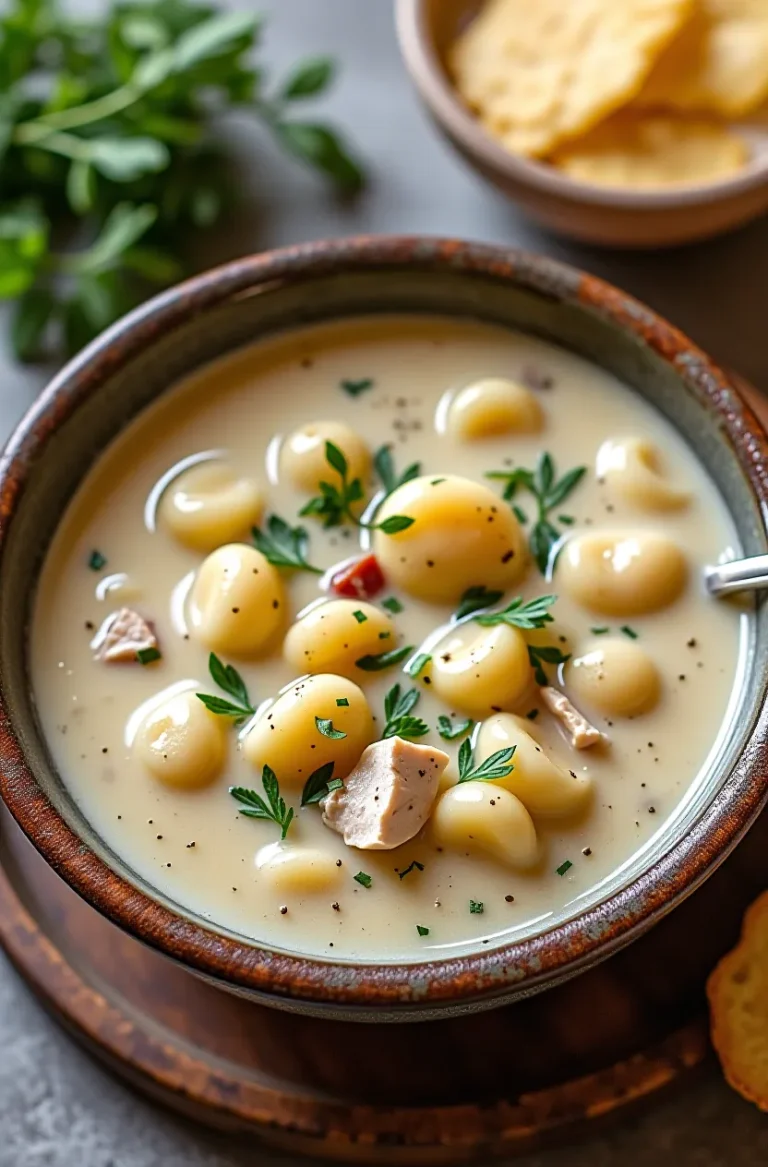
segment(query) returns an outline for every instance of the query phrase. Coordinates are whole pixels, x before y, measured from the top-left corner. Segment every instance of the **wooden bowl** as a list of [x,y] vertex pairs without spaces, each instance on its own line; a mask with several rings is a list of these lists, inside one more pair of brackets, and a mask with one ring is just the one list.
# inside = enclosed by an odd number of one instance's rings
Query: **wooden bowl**
[[409,964],[338,961],[287,954],[221,931],[166,899],[137,876],[95,835],[54,770],[38,723],[28,680],[26,632],[39,568],[64,508],[91,465],[125,424],[180,377],[244,343],[296,325],[365,313],[411,311],[469,316],[522,328],[571,348],[623,378],[685,433],[729,506],[745,553],[764,553],[767,548],[762,516],[768,508],[767,436],[732,384],[697,347],[651,311],[604,282],[539,256],[447,240],[376,237],[315,243],[236,261],[162,294],[110,329],[59,373],[13,434],[0,465],[0,792],[19,825],[55,871],[98,911],[135,937],[213,983],[282,1009],[357,1020],[423,1020],[496,1006],[551,987],[612,954],[669,912],[717,867],[753,822],[768,793],[768,714],[764,702],[768,672],[768,619],[761,609],[749,621],[749,651],[742,685],[714,760],[696,789],[620,876],[546,932],[456,957]]
[[547,164],[509,152],[483,129],[454,90],[446,64],[447,53],[458,33],[479,9],[479,0],[396,0],[397,28],[402,54],[415,86],[435,122],[471,166],[520,205],[530,217],[561,235],[601,245],[639,248],[671,246],[717,236],[763,214],[768,208],[768,130],[754,123],[740,128],[751,149],[751,160],[743,170],[729,179],[663,189],[633,191],[577,181]]

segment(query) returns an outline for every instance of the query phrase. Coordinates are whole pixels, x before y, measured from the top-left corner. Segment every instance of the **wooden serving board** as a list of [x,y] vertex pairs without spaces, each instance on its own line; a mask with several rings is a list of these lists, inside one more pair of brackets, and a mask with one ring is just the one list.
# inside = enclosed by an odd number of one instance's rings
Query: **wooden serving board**
[[768,885],[768,815],[764,815],[719,871],[674,911],[627,949],[553,990],[489,1012],[437,1021],[400,1024],[367,1024],[303,1017],[256,1005],[212,986],[121,932],[78,897],[50,870],[0,805],[0,944],[34,993],[72,1035],[132,1085],[190,1117],[216,1127],[249,1132],[287,1150],[353,1163],[446,1164],[508,1156],[556,1138],[575,1138],[578,1131],[643,1101],[701,1062],[708,1054],[704,982],[715,962],[736,941],[744,908]]

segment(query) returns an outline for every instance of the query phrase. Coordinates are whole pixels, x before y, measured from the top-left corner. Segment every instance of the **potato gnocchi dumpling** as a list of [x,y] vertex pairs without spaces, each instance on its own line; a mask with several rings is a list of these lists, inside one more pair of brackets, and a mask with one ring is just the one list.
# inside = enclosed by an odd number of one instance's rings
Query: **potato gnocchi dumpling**
[[608,716],[631,717],[646,713],[657,705],[661,694],[661,678],[653,661],[639,645],[631,641],[612,638],[604,640],[568,663],[565,672],[566,681],[578,700]]
[[247,535],[252,527],[258,524],[263,511],[263,499],[259,487],[253,480],[237,476],[229,465],[220,461],[208,461],[190,468],[181,474],[167,488],[160,502],[158,514],[161,523],[179,542],[193,550],[206,553],[224,544],[231,543]]
[[[376,737],[372,714],[365,695],[358,686],[346,678],[331,674],[320,674],[300,679],[284,692],[257,720],[244,739],[243,748],[247,760],[259,770],[268,764],[288,789],[301,789],[311,773],[330,761],[334,761],[334,776],[343,779],[356,765],[363,751]],[[326,736],[318,726],[318,721],[331,722],[334,731],[345,734],[342,738]]]
[[665,475],[659,451],[650,441],[636,437],[616,439],[608,439],[598,450],[595,468],[598,481],[602,481],[624,501],[638,509],[653,512],[677,510],[689,503],[689,494],[668,481]]
[[343,422],[329,420],[309,423],[290,433],[283,443],[280,454],[280,472],[295,489],[307,493],[317,493],[321,481],[338,484],[338,474],[329,464],[326,458],[326,443],[331,442],[340,449],[347,461],[349,482],[359,477],[364,486],[369,475],[371,459],[368,447],[354,430]]
[[209,712],[192,690],[170,696],[150,711],[139,727],[133,743],[134,754],[151,774],[165,785],[175,788],[193,790],[208,786],[220,776],[225,762],[227,725],[222,719]]
[[331,891],[342,882],[342,871],[331,852],[286,841],[269,844],[259,850],[256,856],[256,868],[265,878],[272,889],[280,893],[302,895]]
[[687,582],[688,568],[684,554],[672,540],[658,533],[642,531],[634,533],[604,532],[577,536],[567,541],[556,561],[555,582],[570,598],[590,611],[609,616],[628,617],[657,611],[673,603],[682,593]]
[[511,433],[533,434],[543,429],[544,414],[539,402],[531,390],[514,381],[500,378],[488,378],[469,385],[459,391],[451,404],[448,415],[448,431],[457,438],[467,441]]
[[432,826],[435,839],[440,843],[464,851],[480,850],[504,864],[516,869],[526,869],[535,865],[539,858],[535,826],[523,803],[509,791],[499,787],[497,782],[470,781],[453,787],[440,796],[432,816]]
[[271,647],[285,620],[286,602],[283,582],[278,572],[258,550],[245,544],[229,544],[214,551],[205,559],[196,574],[189,598],[189,621],[191,631],[205,646],[215,652],[240,658],[258,657]]
[[519,706],[531,688],[532,676],[526,639],[519,630],[504,624],[486,628],[470,623],[458,625],[453,634],[433,652],[431,664],[431,684],[433,692],[448,706],[467,713],[476,718],[489,717],[495,708],[513,709]]
[[475,754],[476,761],[484,760],[499,750],[514,745],[513,768],[507,777],[494,780],[494,786],[503,786],[519,799],[534,818],[557,818],[575,816],[583,812],[591,801],[593,790],[592,780],[586,775],[578,775],[554,763],[531,731],[531,722],[511,714],[498,714],[485,721],[479,732]]
[[360,680],[366,678],[366,673],[357,667],[355,662],[367,655],[377,655],[396,647],[396,627],[389,616],[369,603],[344,599],[326,601],[312,608],[289,629],[284,642],[284,657],[298,673],[333,673]]
[[409,516],[414,520],[410,527],[391,536],[377,530],[374,536],[374,551],[388,579],[410,595],[434,602],[456,602],[466,589],[481,582],[490,588],[506,590],[521,579],[528,564],[522,530],[510,507],[485,485],[454,475],[427,475],[411,480],[397,489],[387,498],[377,514],[378,523],[393,515]]

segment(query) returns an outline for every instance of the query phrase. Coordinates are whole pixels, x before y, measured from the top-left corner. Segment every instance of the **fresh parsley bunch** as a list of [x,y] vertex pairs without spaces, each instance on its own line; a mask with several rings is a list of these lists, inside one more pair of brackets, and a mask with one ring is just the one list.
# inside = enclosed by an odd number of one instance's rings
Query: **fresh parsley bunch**
[[219,130],[222,115],[234,109],[253,113],[287,151],[322,172],[342,191],[353,192],[362,185],[363,174],[337,134],[326,125],[293,117],[297,105],[325,91],[334,78],[334,62],[324,58],[302,62],[281,85],[267,89],[264,73],[252,60],[260,35],[260,18],[246,12],[222,12],[214,5],[185,0],[119,0],[94,19],[78,19],[67,14],[60,0],[11,0],[0,16],[0,298],[14,301],[11,334],[16,355],[32,360],[53,346],[72,352],[144,297],[150,285],[164,286],[181,276],[188,240],[217,223],[238,185]]

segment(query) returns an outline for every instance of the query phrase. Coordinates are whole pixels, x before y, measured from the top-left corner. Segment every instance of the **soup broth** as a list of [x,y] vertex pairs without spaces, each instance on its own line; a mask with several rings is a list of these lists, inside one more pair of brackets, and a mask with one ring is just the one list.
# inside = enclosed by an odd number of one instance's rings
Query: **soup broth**
[[202,369],[149,408],[104,452],[69,507],[44,566],[32,624],[32,678],[38,711],[54,762],[71,796],[106,844],[146,883],[211,925],[278,948],[337,958],[413,960],[539,932],[597,900],[696,791],[716,750],[739,664],[740,612],[704,596],[700,568],[736,550],[726,506],[687,445],[665,419],[617,379],[575,355],[526,335],[465,320],[383,316],[300,330],[252,346]]

